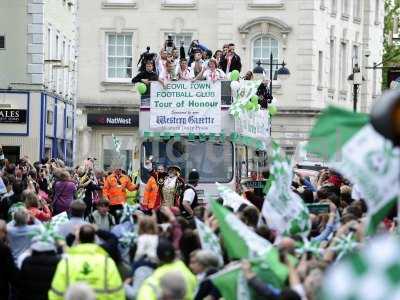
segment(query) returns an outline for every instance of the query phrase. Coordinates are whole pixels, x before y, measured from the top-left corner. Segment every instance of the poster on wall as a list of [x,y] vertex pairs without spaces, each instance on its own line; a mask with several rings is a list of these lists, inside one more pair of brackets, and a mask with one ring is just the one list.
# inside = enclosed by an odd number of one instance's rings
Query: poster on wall
[[164,88],[159,82],[153,82],[151,88],[150,113],[150,130],[157,131],[165,131],[179,133],[220,133],[221,129],[221,82],[182,82],[178,81],[168,83]]

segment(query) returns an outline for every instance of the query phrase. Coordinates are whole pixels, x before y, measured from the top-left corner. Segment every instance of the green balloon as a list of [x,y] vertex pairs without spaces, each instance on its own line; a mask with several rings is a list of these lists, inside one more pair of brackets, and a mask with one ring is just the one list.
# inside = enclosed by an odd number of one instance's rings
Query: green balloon
[[269,105],[268,108],[268,110],[271,116],[275,115],[278,111],[277,107],[274,105]]
[[257,95],[255,95],[251,97],[251,103],[256,104],[258,104],[259,98]]
[[146,84],[142,83],[139,83],[137,86],[137,91],[140,92],[138,93],[142,95],[146,93],[147,89],[147,88]]
[[251,102],[247,102],[249,103],[246,103],[245,108],[248,112],[249,111],[253,110],[253,104]]
[[233,70],[230,75],[230,77],[231,81],[235,81],[239,79],[240,75],[239,71],[237,70]]

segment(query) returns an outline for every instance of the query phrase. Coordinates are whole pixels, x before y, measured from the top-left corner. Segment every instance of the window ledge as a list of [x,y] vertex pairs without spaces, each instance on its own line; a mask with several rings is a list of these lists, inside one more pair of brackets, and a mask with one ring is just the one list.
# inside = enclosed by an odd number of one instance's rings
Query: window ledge
[[102,8],[107,9],[124,9],[122,8],[131,9],[137,9],[137,4],[136,2],[126,3],[115,3],[107,2],[103,1],[102,4]]
[[248,3],[248,9],[284,9],[285,7],[284,3],[266,4],[262,4]]
[[341,17],[342,20],[347,21],[348,21],[350,17],[349,18],[349,14],[342,14]]
[[318,91],[322,91],[323,90],[323,86],[319,85],[318,84],[317,89]]
[[131,80],[127,81],[115,81],[105,80],[107,81],[103,81],[102,80],[101,85],[106,86],[119,85],[128,86],[132,86]]
[[185,4],[183,4],[161,3],[161,9],[166,10],[196,10],[197,8],[197,3],[196,2]]
[[336,11],[332,11],[330,15],[332,15],[330,16],[335,18],[337,16],[337,12]]
[[353,19],[353,23],[360,24],[361,24],[361,18],[359,17],[354,17]]
[[335,93],[335,89],[331,88],[328,89],[328,94],[334,94]]

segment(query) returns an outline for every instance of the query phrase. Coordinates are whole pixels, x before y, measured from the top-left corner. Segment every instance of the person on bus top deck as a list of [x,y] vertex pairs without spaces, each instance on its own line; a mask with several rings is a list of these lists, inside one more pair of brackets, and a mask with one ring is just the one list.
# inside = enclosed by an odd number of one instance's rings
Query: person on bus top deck
[[140,72],[132,79],[132,83],[135,83],[133,84],[140,82],[145,83],[147,86],[150,82],[151,81],[156,81],[158,80],[158,76],[156,72],[154,70],[154,62],[150,60],[147,60],[145,64],[145,71],[141,72]]
[[159,188],[161,192],[160,197],[161,195],[161,206],[165,206],[169,208],[176,207],[180,206],[181,197],[184,186],[184,180],[180,176],[181,170],[177,165],[172,165],[167,168],[168,175],[159,179],[158,184],[159,184]]
[[183,216],[188,219],[192,219],[194,215],[194,210],[198,205],[198,197],[197,192],[195,188],[198,184],[200,177],[199,173],[195,170],[192,170],[189,174],[188,179],[188,183],[185,185],[184,189],[183,198],[181,204],[181,208],[180,206],[182,216]]

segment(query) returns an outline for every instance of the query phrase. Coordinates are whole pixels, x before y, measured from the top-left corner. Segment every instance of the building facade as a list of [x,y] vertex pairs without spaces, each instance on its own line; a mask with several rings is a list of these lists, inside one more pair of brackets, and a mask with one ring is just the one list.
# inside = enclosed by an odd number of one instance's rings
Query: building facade
[[13,161],[17,161],[21,157],[27,154],[32,161],[47,157],[61,158],[72,165],[73,159],[73,151],[76,93],[77,66],[76,62],[77,50],[77,6],[74,0],[58,0],[54,1],[34,0],[15,1],[11,0],[5,0],[0,2],[0,37],[1,42],[0,54],[0,142],[3,146],[6,157]]
[[279,111],[272,121],[272,134],[288,152],[292,152],[299,141],[306,141],[308,132],[314,122],[314,117],[329,103],[352,108],[352,86],[346,81],[356,63],[360,64],[365,81],[361,86],[359,110],[367,112],[371,104],[380,93],[381,72],[365,68],[381,61],[383,40],[384,1],[374,0],[152,0],[94,0],[80,2],[80,46],[78,115],[79,151],[83,156],[96,156],[102,168],[109,166],[109,153],[113,134],[122,141],[121,149],[127,158],[127,165],[139,157],[137,124],[133,122],[119,127],[101,122],[90,123],[88,119],[104,119],[109,116],[135,119],[139,109],[139,96],[130,82],[132,76],[137,73],[137,61],[148,45],[152,52],[158,52],[170,33],[178,46],[182,40],[186,48],[194,38],[214,51],[230,41],[236,43],[236,51],[241,57],[243,66],[242,73],[253,69],[259,59],[267,72],[270,53],[274,56],[273,63],[285,61],[291,74],[287,80],[273,80],[273,90]]

